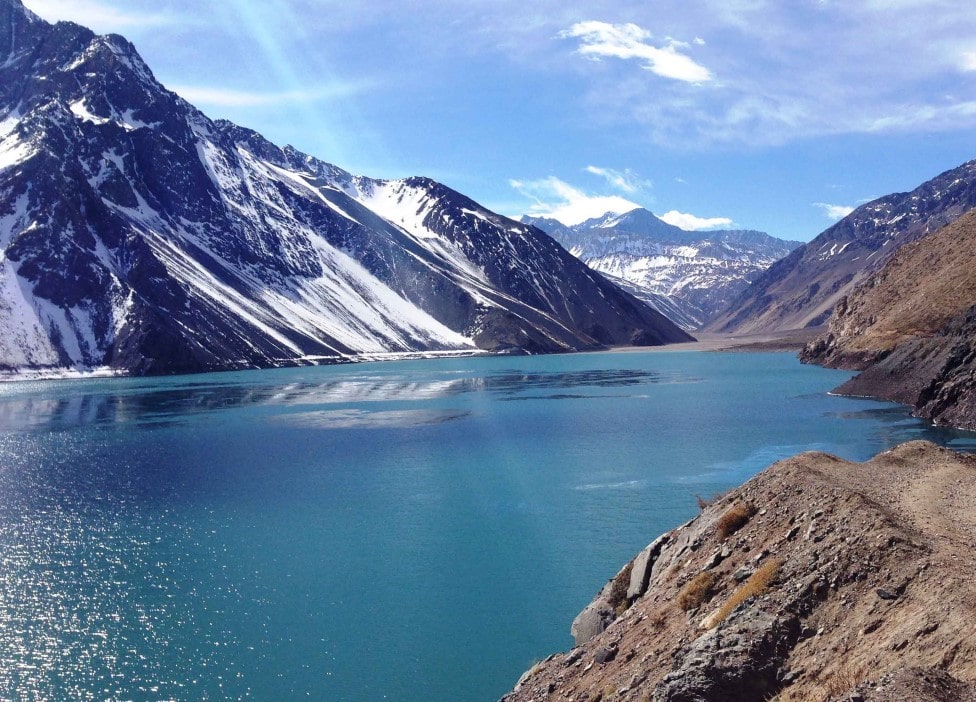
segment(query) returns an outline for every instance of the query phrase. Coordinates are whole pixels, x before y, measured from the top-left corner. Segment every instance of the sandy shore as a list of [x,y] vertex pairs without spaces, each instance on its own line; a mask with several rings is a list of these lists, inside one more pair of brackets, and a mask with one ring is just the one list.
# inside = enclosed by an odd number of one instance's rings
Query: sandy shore
[[801,349],[808,342],[822,333],[823,327],[754,334],[724,334],[700,332],[692,332],[698,341],[650,347],[627,346],[613,347],[609,350],[616,353],[639,352],[717,351],[772,351],[795,352]]

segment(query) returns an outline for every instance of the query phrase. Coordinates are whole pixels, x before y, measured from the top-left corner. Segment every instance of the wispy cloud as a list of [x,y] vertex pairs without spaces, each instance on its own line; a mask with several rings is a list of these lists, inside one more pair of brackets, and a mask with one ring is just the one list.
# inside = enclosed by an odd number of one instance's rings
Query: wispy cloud
[[734,220],[724,217],[717,217],[705,218],[675,210],[671,210],[658,217],[667,223],[685,230],[692,231],[704,230],[732,226]]
[[618,213],[628,212],[641,206],[621,196],[610,196],[589,194],[553,176],[546,178],[532,181],[510,180],[510,186],[533,202],[526,213],[532,216],[553,218],[568,226],[580,223],[588,219],[599,217],[609,212]]
[[182,20],[172,14],[161,12],[142,12],[130,9],[122,10],[109,4],[91,0],[26,0],[25,6],[46,20],[53,21],[67,20],[76,22],[100,32],[117,32],[177,23]]
[[289,91],[247,91],[201,86],[167,86],[172,90],[194,105],[225,107],[261,107],[282,104],[293,104],[310,103],[347,97],[359,93],[365,88],[365,84],[337,83],[329,86]]
[[[957,4],[925,0],[858,0],[805,3],[802,11],[794,4],[757,0],[706,0],[682,6],[681,12],[630,13],[636,24],[581,22],[559,35],[580,40],[579,52],[592,58],[615,57],[640,62],[650,70],[670,72],[684,80],[648,81],[621,72],[592,74],[586,98],[590,120],[605,128],[639,127],[650,141],[669,147],[700,149],[720,144],[777,145],[804,138],[849,134],[927,132],[972,129],[971,84],[959,82],[976,74],[976,11],[969,3]],[[660,52],[666,51],[707,72],[707,90],[692,89],[694,70],[668,69]],[[644,27],[665,26],[676,36],[707,38],[706,45],[692,39],[687,43],[651,37]],[[906,45],[913,47],[912,62],[896,61]]]
[[834,221],[840,220],[853,212],[856,207],[844,205],[839,205],[824,203],[814,203],[815,206],[822,209],[827,218]]
[[973,117],[976,116],[976,101],[965,101],[942,105],[904,105],[892,110],[888,115],[867,121],[864,131],[871,132],[888,132],[911,131],[921,129],[949,129],[964,124],[972,124]]
[[643,179],[636,173],[630,169],[626,169],[623,171],[590,165],[584,170],[588,173],[601,177],[612,187],[622,192],[633,195],[651,188],[654,184],[649,180]]
[[575,38],[580,39],[579,54],[593,58],[610,57],[626,60],[635,59],[642,63],[644,68],[662,77],[689,83],[703,83],[713,79],[710,71],[679,50],[690,48],[689,44],[668,38],[659,47],[648,42],[654,37],[649,31],[633,23],[615,24],[592,20],[577,23],[559,34],[563,38]]

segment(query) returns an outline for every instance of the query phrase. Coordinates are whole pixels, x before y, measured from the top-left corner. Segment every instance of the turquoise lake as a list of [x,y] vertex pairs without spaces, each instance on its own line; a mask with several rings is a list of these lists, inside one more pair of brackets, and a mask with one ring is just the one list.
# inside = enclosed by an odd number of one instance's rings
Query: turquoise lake
[[827,396],[849,373],[800,365],[791,354],[660,352],[454,359],[173,377],[3,384],[0,388],[0,700],[391,700],[452,702],[496,700],[536,660],[571,646],[570,622],[611,575],[655,536],[696,514],[695,494],[710,495],[740,483],[776,459],[815,448],[860,461],[907,439],[925,438],[968,451],[976,447],[974,434],[932,428],[888,403]]

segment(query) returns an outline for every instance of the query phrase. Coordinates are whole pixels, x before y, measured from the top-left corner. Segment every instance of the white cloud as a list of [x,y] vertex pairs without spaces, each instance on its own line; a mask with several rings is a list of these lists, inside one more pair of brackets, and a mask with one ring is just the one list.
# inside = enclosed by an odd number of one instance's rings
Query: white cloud
[[840,220],[853,212],[855,208],[852,206],[828,204],[829,203],[814,203],[815,206],[821,208],[827,217],[828,218],[834,221]]
[[45,19],[54,22],[63,20],[76,22],[99,32],[119,32],[136,28],[152,27],[177,23],[177,18],[169,14],[158,12],[124,11],[105,3],[94,0],[26,0],[25,4],[29,9]]
[[[581,22],[560,36],[579,35],[580,52],[595,58],[614,56],[648,64],[651,60],[641,57],[642,47],[669,48],[676,55],[708,66],[709,90],[692,89],[687,82],[642,80],[631,73],[594,72],[586,97],[589,118],[602,129],[641,128],[649,141],[669,147],[703,149],[717,144],[778,145],[809,137],[829,137],[841,134],[933,132],[974,128],[967,87],[958,81],[976,75],[976,11],[971,3],[948,3],[937,0],[859,0],[806,3],[778,3],[767,0],[704,0],[700,3],[683,3],[680,12],[660,8],[628,15],[634,25]],[[643,27],[667,27],[670,35],[687,39],[690,47],[659,37],[652,39]],[[911,61],[898,61],[906,46],[913,47]],[[706,46],[695,40],[706,37]]]
[[687,213],[683,213],[676,210],[672,210],[663,214],[659,218],[667,223],[685,230],[694,231],[733,226],[733,219],[722,217],[703,218]]
[[588,194],[553,176],[547,178],[533,181],[510,180],[511,187],[534,202],[526,213],[531,216],[553,218],[568,226],[578,224],[588,219],[599,217],[609,212],[626,213],[641,206],[620,196],[608,196]]
[[643,179],[636,173],[630,169],[626,169],[623,171],[590,165],[586,167],[585,172],[601,177],[606,180],[609,185],[622,192],[633,195],[647,189],[650,189],[653,185],[651,181]]
[[653,37],[650,32],[633,23],[615,24],[598,21],[578,22],[559,34],[561,38],[580,38],[579,54],[593,58],[612,57],[626,60],[635,59],[642,62],[644,68],[660,76],[687,83],[703,83],[713,79],[709,70],[678,50],[689,46],[684,43],[668,38],[663,46],[655,46],[646,42]]

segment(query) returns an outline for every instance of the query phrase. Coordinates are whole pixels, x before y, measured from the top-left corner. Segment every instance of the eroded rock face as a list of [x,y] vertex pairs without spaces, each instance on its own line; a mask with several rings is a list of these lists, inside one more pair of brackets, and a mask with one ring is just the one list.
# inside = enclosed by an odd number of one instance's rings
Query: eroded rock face
[[868,367],[862,373],[840,386],[835,392],[842,394],[879,397],[910,405],[916,415],[944,425],[962,428],[976,429],[976,305],[948,323],[934,335],[909,340],[902,343],[891,353]]
[[[879,702],[913,697],[869,697],[881,690],[914,690],[891,677],[909,668],[936,670],[948,677],[937,684],[958,682],[963,695],[976,677],[976,632],[972,625],[976,564],[976,460],[923,442],[910,442],[859,465],[823,453],[808,453],[777,463],[702,512],[697,518],[657,540],[629,565],[628,584],[641,581],[650,570],[646,590],[614,611],[609,605],[613,578],[594,602],[606,628],[565,654],[554,655],[522,679],[506,702],[552,699],[587,701],[632,700],[798,702],[814,700],[851,700],[854,693]],[[745,524],[724,539],[719,537],[730,510],[743,504],[755,509]],[[698,599],[681,597],[704,573],[714,585]]]
[[764,699],[779,690],[781,670],[791,649],[799,637],[801,628],[795,615],[777,616],[753,606],[745,606],[734,612],[723,625],[709,631],[678,652],[674,669],[657,684],[653,693],[653,702],[747,702]]
[[832,367],[862,370],[861,374],[838,388],[837,393],[879,397],[910,405],[918,416],[955,427],[976,428],[976,384],[973,379],[976,368],[976,256],[976,212],[969,212],[950,225],[898,251],[882,269],[869,278],[836,306],[828,330],[801,350],[800,360]]

